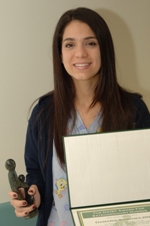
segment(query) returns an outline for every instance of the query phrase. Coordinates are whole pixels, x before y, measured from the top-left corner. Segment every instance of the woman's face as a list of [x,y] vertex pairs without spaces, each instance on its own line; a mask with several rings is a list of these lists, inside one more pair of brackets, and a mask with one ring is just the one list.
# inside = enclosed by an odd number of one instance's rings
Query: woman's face
[[95,80],[96,82],[98,78],[98,73],[101,67],[101,60],[100,47],[97,39],[95,35],[91,29],[87,24],[82,22],[78,20],[74,20],[67,25],[64,31],[62,39],[62,61],[66,70],[70,76],[71,76],[74,81],[83,81],[87,80],[91,81]]

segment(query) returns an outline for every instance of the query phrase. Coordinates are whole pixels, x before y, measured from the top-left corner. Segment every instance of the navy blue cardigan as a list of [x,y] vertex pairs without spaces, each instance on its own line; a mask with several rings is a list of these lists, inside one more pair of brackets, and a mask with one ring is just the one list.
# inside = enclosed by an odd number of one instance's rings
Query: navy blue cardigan
[[[37,222],[36,226],[47,226],[48,218],[52,207],[53,197],[53,181],[52,170],[53,136],[51,133],[50,138],[50,142],[49,151],[47,154],[47,130],[43,128],[44,121],[49,110],[49,117],[52,117],[53,121],[53,113],[54,109],[53,100],[53,95],[49,95],[40,99],[38,103],[34,108],[30,117],[27,132],[25,150],[25,162],[27,173],[26,181],[30,185],[34,184],[38,187],[41,197],[41,204],[39,208]],[[138,111],[136,111],[135,117],[134,125],[135,123],[135,129],[150,128],[150,115],[148,110],[140,95],[135,95],[134,93],[133,98],[133,102]],[[37,120],[36,119],[39,113],[43,109],[48,105],[49,106],[46,111],[43,112]],[[47,160],[45,165],[45,159]]]

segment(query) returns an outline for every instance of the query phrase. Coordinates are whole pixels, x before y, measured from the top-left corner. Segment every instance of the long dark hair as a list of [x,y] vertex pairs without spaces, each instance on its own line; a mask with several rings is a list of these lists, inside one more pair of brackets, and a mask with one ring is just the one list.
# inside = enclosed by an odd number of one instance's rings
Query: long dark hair
[[[65,69],[62,63],[61,56],[62,38],[65,28],[70,22],[74,20],[78,20],[87,24],[92,30],[95,34],[100,46],[101,54],[101,67],[99,75],[99,81],[97,86],[95,90],[95,95],[91,107],[95,105],[98,102],[100,102],[102,107],[102,131],[112,131],[130,129],[133,127],[133,109],[131,98],[131,94],[123,89],[117,82],[116,73],[115,59],[114,48],[112,38],[108,27],[106,23],[102,17],[94,11],[90,9],[86,8],[76,8],[78,9],[69,10],[62,15],[57,24],[54,35],[53,40],[53,56],[54,90],[54,118],[53,122],[54,134],[54,140],[58,157],[61,163],[64,163],[64,154],[62,140],[62,136],[66,135],[67,123],[72,112],[75,118],[74,100],[75,96],[75,90],[73,82],[71,78]],[[51,126],[49,124],[49,129]]]

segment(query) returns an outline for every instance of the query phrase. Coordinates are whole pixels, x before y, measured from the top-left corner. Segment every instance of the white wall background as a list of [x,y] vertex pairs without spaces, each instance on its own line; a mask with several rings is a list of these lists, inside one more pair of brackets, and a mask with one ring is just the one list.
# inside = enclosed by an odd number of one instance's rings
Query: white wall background
[[145,101],[150,109],[150,71],[149,67],[150,61],[150,31],[149,27],[150,19],[150,0],[81,0],[54,0],[0,0],[0,107],[0,198],[0,203],[10,200],[6,193],[10,190],[7,178],[7,171],[5,168],[5,161],[9,158],[15,159],[17,166],[16,170],[18,174],[25,173],[24,161],[23,157],[24,149],[25,136],[27,124],[28,111],[30,106],[35,99],[53,88],[52,64],[51,53],[52,38],[55,26],[62,13],[71,8],[82,6],[88,7],[95,10],[103,16],[111,30],[114,41],[116,51],[118,76],[120,83],[127,88],[142,93]]

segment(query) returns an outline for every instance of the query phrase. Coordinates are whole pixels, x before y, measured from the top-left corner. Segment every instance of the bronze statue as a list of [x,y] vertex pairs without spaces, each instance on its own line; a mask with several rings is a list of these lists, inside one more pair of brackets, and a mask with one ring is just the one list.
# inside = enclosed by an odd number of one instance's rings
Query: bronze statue
[[[29,187],[26,183],[25,181],[25,177],[26,176],[22,175],[17,176],[17,174],[15,170],[16,164],[14,160],[12,159],[8,159],[5,164],[6,169],[9,171],[8,174],[8,178],[10,186],[13,192],[16,192],[18,195],[18,199],[21,200],[26,200],[28,204],[28,205],[32,205],[34,200],[34,197],[28,194],[28,191]],[[26,216],[23,218],[28,219],[34,217],[37,215],[37,209],[35,209],[32,211]],[[24,198],[20,191],[19,193],[19,188],[24,188],[25,197]]]

